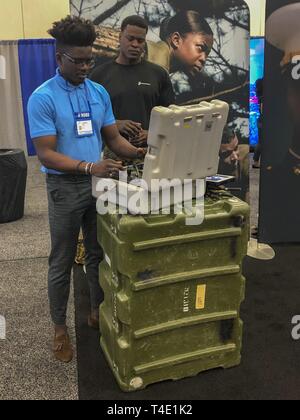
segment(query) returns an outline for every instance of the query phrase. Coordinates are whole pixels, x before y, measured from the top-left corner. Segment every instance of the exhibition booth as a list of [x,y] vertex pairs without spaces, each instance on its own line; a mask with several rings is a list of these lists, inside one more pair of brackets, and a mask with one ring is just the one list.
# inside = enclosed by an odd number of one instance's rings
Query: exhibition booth
[[[169,73],[175,97],[173,105],[156,107],[152,110],[144,162],[126,164],[126,179],[114,175],[92,177],[92,193],[97,202],[97,237],[104,254],[99,269],[99,282],[103,291],[103,302],[100,307],[100,332],[89,330],[86,321],[90,306],[87,267],[87,257],[81,240],[74,265],[70,320],[77,349],[74,361],[66,370],[47,360],[43,343],[50,331],[45,290],[50,243],[45,177],[40,173],[37,152],[30,132],[29,97],[42,85],[57,74],[56,43],[45,31],[31,31],[27,2],[15,4],[23,7],[23,34],[11,40],[0,36],[0,187],[0,354],[4,360],[0,399],[56,399],[109,400],[300,399],[300,365],[297,320],[300,264],[298,259],[300,232],[297,192],[300,173],[300,99],[300,35],[299,31],[300,3],[294,0],[210,0],[72,1],[63,5],[72,15],[91,20],[98,31],[92,54],[97,67],[108,63],[118,55],[121,23],[127,16],[139,14],[150,24],[143,59],[162,67]],[[176,62],[178,46],[171,41],[176,34],[186,40],[195,36],[197,24],[199,34],[204,36],[203,22],[213,41],[199,70],[188,71],[188,52]],[[29,352],[29,333],[37,338],[34,323],[43,313],[43,334],[37,352]],[[174,180],[169,206],[164,201],[165,186],[153,187],[152,180]],[[65,391],[55,382],[68,376],[71,381]],[[53,387],[46,383],[47,370],[54,376]],[[85,175],[91,174],[96,161],[85,166]],[[47,192],[59,202],[61,191]],[[14,278],[21,282],[20,289],[13,290]],[[17,356],[16,370],[9,354]],[[148,210],[136,205],[144,199]],[[28,321],[28,332],[18,325]],[[63,17],[60,12],[50,22]],[[187,222],[193,217],[201,222]],[[141,90],[147,83],[139,82]],[[35,374],[38,386],[33,386]]]

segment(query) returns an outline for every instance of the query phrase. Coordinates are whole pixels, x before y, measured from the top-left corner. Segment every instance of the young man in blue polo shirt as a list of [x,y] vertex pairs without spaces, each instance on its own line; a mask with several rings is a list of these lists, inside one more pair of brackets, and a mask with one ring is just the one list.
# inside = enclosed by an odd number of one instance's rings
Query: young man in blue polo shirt
[[55,327],[53,350],[56,359],[69,363],[73,357],[73,349],[68,335],[66,323],[66,314],[70,288],[71,272],[76,252],[77,241],[80,229],[82,227],[86,252],[87,277],[90,289],[91,312],[87,323],[96,329],[99,325],[98,310],[101,298],[101,290],[99,285],[98,266],[103,254],[97,240],[96,215],[96,203],[92,196],[91,175],[102,177],[113,177],[116,172],[123,169],[121,162],[112,160],[101,161],[102,140],[119,156],[131,159],[142,158],[145,150],[136,148],[121,136],[116,125],[109,95],[103,87],[87,79],[94,62],[92,54],[92,46],[96,37],[95,29],[91,22],[75,17],[69,17],[55,23],[49,32],[57,41],[57,60],[59,68],[55,77],[46,82],[33,93],[28,104],[28,112],[31,135],[39,158],[43,166],[42,171],[46,173],[49,208],[49,216],[51,239],[51,249],[48,280],[51,317]]

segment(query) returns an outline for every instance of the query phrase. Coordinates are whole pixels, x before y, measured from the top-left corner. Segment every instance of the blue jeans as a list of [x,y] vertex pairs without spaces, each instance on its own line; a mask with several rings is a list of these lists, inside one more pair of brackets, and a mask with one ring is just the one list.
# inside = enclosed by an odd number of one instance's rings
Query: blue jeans
[[49,218],[51,241],[51,252],[49,262],[48,287],[51,317],[54,325],[65,325],[66,321],[67,306],[69,297],[70,289],[71,273],[77,249],[77,245],[80,229],[82,226],[86,254],[85,258],[87,274],[87,280],[89,285],[91,306],[92,310],[98,309],[101,302],[102,294],[99,282],[99,265],[103,257],[103,252],[97,240],[97,225],[96,200],[92,196],[92,192],[91,177],[80,175],[47,175],[47,186],[49,210]]

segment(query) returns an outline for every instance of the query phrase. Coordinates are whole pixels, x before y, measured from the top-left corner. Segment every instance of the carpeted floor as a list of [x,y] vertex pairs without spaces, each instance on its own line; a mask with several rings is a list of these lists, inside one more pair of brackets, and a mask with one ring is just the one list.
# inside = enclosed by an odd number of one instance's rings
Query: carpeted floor
[[244,322],[244,333],[242,363],[239,367],[224,371],[220,369],[200,374],[196,377],[174,382],[170,381],[152,385],[145,390],[136,393],[126,394],[120,391],[99,347],[99,335],[95,332],[87,330],[84,324],[88,311],[88,300],[85,276],[81,268],[75,268],[75,296],[78,360],[79,398],[85,400],[219,400],[300,399],[300,342],[294,341],[291,336],[293,316],[300,313],[299,308],[300,283],[299,279],[300,265],[300,246],[276,246],[277,258],[269,263],[246,258],[244,265],[244,272],[247,278],[247,287],[246,300],[242,307],[242,318]]
[[[0,224],[0,315],[6,318],[6,340],[0,340],[0,400],[73,400],[78,398],[76,358],[70,365],[59,364],[53,358],[51,351],[53,332],[48,310],[47,283],[48,258],[50,246],[45,178],[40,172],[40,165],[36,157],[28,159],[28,176],[26,193],[25,214],[23,219],[9,224]],[[75,344],[74,301],[72,291],[69,307],[69,323],[71,336]]]

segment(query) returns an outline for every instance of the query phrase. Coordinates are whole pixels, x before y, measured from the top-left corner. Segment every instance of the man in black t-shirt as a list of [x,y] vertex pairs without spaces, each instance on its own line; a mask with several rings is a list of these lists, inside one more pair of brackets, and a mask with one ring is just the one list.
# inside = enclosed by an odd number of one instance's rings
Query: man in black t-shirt
[[92,73],[90,77],[92,80],[104,86],[110,94],[114,112],[120,133],[130,141],[133,145],[141,147],[147,146],[147,141],[151,112],[155,106],[163,106],[167,107],[175,102],[174,94],[171,82],[167,71],[158,65],[148,62],[143,59],[146,43],[146,37],[148,30],[148,26],[145,20],[139,16],[130,16],[124,20],[121,27],[120,42],[120,52],[116,60],[97,67]]

